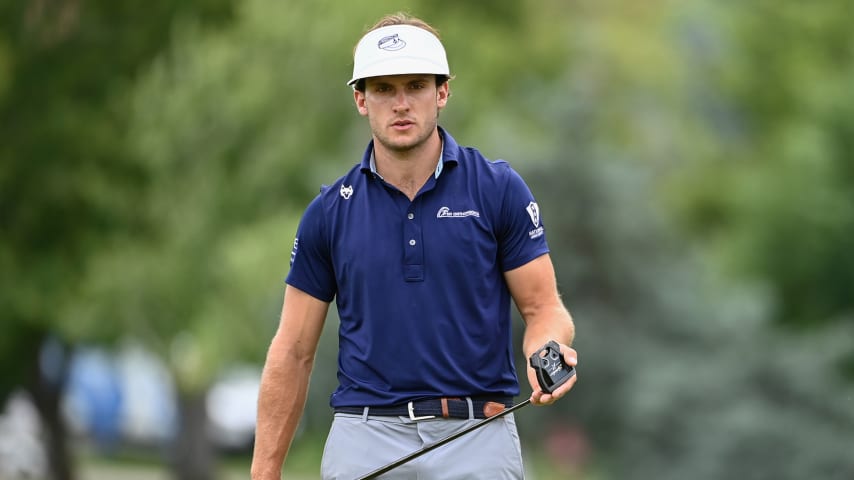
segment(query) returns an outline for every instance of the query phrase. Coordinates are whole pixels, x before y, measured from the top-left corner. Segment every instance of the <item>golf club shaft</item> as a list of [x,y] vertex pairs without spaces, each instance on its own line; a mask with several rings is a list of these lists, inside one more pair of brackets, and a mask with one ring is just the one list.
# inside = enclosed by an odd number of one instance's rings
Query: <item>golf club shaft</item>
[[481,427],[497,419],[515,411],[529,404],[532,400],[528,399],[507,409],[500,413],[474,424],[467,428],[446,437],[432,444],[428,445],[389,464],[371,472],[361,477],[357,480],[368,480],[377,478],[380,475],[423,455]]

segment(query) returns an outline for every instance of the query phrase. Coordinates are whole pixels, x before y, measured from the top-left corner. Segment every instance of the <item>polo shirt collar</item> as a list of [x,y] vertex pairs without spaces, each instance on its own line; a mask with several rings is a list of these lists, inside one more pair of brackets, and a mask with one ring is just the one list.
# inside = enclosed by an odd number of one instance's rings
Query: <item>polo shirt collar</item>
[[[445,163],[454,164],[458,163],[457,155],[458,145],[451,135],[446,132],[440,125],[438,129],[442,142],[442,146],[439,159],[434,174],[434,178],[438,179],[444,169]],[[376,177],[382,179],[382,176],[377,172],[373,146],[375,141],[371,140],[363,156],[361,170],[366,173],[371,173]]]

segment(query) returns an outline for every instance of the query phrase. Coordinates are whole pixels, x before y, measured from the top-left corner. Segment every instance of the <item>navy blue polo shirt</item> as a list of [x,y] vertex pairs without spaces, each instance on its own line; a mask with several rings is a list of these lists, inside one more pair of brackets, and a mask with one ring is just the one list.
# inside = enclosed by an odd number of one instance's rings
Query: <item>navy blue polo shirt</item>
[[505,161],[489,161],[474,148],[460,146],[442,128],[443,153],[435,174],[428,179],[413,201],[379,176],[371,167],[373,143],[369,144],[361,162],[331,186],[325,186],[307,208],[298,228],[287,283],[327,303],[336,298],[339,317],[338,387],[331,397],[330,406],[383,406],[438,396],[516,395],[520,392],[515,370],[511,332],[511,298],[502,274],[549,252],[536,200],[520,176]]

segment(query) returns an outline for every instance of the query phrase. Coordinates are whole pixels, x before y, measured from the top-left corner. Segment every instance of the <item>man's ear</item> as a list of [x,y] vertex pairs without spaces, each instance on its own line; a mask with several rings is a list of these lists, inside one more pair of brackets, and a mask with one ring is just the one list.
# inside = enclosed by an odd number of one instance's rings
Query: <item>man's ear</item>
[[365,93],[358,90],[354,90],[354,101],[359,114],[363,116],[367,116],[368,112],[366,104],[366,100]]
[[437,105],[440,110],[445,107],[450,96],[450,91],[449,82],[446,81],[441,85],[437,88]]

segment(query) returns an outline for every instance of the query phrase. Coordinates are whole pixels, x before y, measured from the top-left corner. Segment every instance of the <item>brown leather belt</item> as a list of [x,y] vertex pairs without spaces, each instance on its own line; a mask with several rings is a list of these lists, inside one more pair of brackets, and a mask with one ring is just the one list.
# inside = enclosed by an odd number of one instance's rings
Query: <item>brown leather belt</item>
[[[466,419],[470,418],[468,401],[464,398],[451,398],[443,397],[440,398],[414,401],[394,406],[368,406],[368,415],[381,416],[401,416],[408,417],[412,420],[421,420],[433,418],[447,418]],[[512,397],[483,399],[479,398],[471,398],[474,418],[481,419],[488,418],[502,412],[506,408],[512,406]],[[348,406],[334,407],[336,413],[363,415],[366,407]]]

